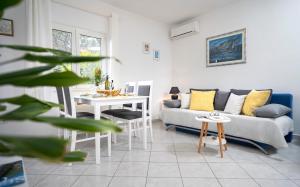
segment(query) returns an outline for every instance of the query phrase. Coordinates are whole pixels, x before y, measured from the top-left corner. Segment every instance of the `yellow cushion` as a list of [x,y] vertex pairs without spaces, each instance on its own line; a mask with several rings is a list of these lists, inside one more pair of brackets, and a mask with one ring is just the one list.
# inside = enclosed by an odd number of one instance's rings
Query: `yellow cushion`
[[214,104],[213,106],[215,94],[217,92],[213,91],[192,91],[191,96],[190,106],[190,110],[194,110],[209,111],[213,111],[214,109]]
[[253,112],[254,112],[255,109],[264,105],[265,105],[268,100],[270,96],[271,92],[270,90],[266,90],[262,91],[252,90],[247,96],[244,103],[242,110],[242,113],[249,116],[254,116]]

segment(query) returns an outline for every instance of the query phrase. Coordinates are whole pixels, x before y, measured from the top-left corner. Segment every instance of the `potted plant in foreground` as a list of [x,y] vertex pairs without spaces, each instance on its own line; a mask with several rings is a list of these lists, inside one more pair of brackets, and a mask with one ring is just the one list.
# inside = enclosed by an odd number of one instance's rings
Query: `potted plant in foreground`
[[[0,44],[0,48],[6,48],[14,50],[20,50],[25,52],[25,54],[17,58],[4,62],[0,62],[0,68],[7,64],[25,61],[34,63],[39,62],[41,66],[0,74],[0,86],[11,85],[11,86],[31,88],[46,86],[59,87],[72,86],[88,82],[88,78],[83,78],[64,68],[66,70],[59,72],[52,71],[56,66],[68,63],[97,62],[109,58],[101,56],[93,57],[73,56],[69,53],[63,51],[32,46],[8,45]],[[76,130],[88,132],[119,132],[122,130],[112,122],[107,120],[79,119],[66,118],[42,115],[54,107],[63,107],[58,104],[41,100],[26,94],[9,98],[4,98],[0,99],[0,120],[5,121],[20,122],[24,121],[41,122],[41,126],[46,123],[55,127],[72,130]],[[70,162],[83,161],[87,154],[79,151],[69,152],[65,149],[69,141],[55,137],[44,137],[8,135],[0,135],[0,156],[19,156],[32,158],[36,158],[52,162]],[[21,2],[21,0],[0,0],[0,19],[5,9]],[[6,104],[18,105],[18,108],[11,110],[8,109]]]

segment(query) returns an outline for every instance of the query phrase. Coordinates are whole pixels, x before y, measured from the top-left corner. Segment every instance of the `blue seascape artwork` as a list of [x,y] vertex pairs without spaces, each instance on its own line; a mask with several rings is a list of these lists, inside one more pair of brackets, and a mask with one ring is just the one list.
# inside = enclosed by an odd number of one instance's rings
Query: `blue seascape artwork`
[[243,33],[238,33],[238,34],[222,37],[223,38],[212,39],[208,41],[209,47],[209,64],[213,64],[220,63],[224,64],[224,62],[240,61],[243,60]]

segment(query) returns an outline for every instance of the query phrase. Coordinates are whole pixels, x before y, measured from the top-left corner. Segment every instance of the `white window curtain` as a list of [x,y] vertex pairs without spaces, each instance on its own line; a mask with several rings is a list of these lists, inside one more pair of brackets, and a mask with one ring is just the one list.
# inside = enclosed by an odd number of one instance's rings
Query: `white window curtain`
[[[51,0],[26,0],[26,7],[27,27],[27,31],[28,45],[44,47],[52,48],[51,27],[52,29],[51,10]],[[26,89],[26,93],[42,99],[46,98],[45,95],[47,92],[45,88],[37,88],[33,89]],[[27,67],[32,67],[37,66],[39,65],[35,63],[29,63]]]

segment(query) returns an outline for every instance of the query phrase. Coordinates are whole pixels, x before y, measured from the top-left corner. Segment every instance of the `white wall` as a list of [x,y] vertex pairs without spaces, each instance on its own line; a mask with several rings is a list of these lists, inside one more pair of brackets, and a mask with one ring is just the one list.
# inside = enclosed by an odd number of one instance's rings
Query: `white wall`
[[[27,40],[26,35],[27,37],[26,26],[26,20],[25,3],[23,2],[18,6],[14,8],[7,9],[3,17],[4,18],[13,20],[14,28],[14,35],[13,37],[0,35],[0,43],[3,44],[25,44]],[[19,55],[22,55],[22,53],[11,50],[4,49],[0,49],[0,61],[4,61],[10,59]],[[23,89],[19,89],[17,90],[11,87],[7,86],[5,87],[0,87],[0,97],[5,97],[13,95],[16,95],[17,93],[21,93],[25,90]],[[17,64],[10,64],[5,66],[1,66],[0,69],[0,73],[10,71],[17,69],[21,69],[24,68],[24,64],[25,63],[21,62]]]
[[[4,18],[11,19],[14,21],[14,36],[12,37],[4,36],[0,36],[0,44],[17,44],[22,45],[27,43],[26,11],[25,4],[25,0],[19,5],[9,9],[5,11]],[[0,134],[18,134],[27,135],[31,134],[38,135],[47,135],[56,134],[56,130],[50,126],[46,124],[27,122],[29,121],[23,122],[14,122],[4,123],[0,121]],[[24,94],[24,88],[18,88],[10,86],[0,87],[0,98],[12,97]],[[0,55],[1,53],[0,61],[2,61],[14,58],[23,54],[21,52],[17,52],[12,50],[0,49]],[[19,63],[10,64],[5,66],[1,66],[0,73],[17,70],[25,68],[24,62],[17,62]]]
[[[114,63],[112,66],[112,79],[114,80],[116,87],[123,88],[125,82],[131,81],[148,80],[154,80],[153,101],[153,118],[159,118],[160,103],[166,93],[167,94],[171,86],[172,69],[171,54],[171,41],[168,39],[169,25],[155,21],[136,14],[131,13],[111,6],[110,5],[93,0],[91,4],[86,4],[84,0],[54,0],[57,2],[63,3],[79,9],[88,11],[100,15],[104,15],[107,17],[114,15],[117,20],[113,20],[110,24],[114,24],[113,31],[113,37],[117,37],[117,40],[112,43],[117,46],[118,52],[113,54],[119,59],[121,60],[122,64],[118,64]],[[161,59],[159,63],[154,62],[153,59],[152,53],[148,54],[143,54],[142,47],[143,42],[150,42],[152,50],[154,48],[160,50],[161,54]],[[65,18],[61,18],[61,16],[67,17],[68,15],[72,16],[77,15],[64,11],[62,13],[58,13],[54,18],[58,21]],[[99,24],[99,22],[94,22],[90,19],[82,19],[78,22],[80,26],[85,21],[89,21],[94,24]],[[57,11],[62,12],[55,4],[54,6]],[[115,45],[112,49],[116,49]]]
[[61,4],[53,2],[52,3],[52,22],[57,23],[65,25],[79,28],[101,33],[106,34],[108,33],[108,21],[107,17],[101,16],[78,9],[74,8]]
[[[226,90],[233,88],[249,89],[254,88],[273,88],[275,92],[285,92],[294,94],[294,116],[296,133],[300,134],[300,89],[299,84],[300,76],[299,72],[300,68],[300,57],[299,53],[300,33],[300,25],[296,23],[300,17],[300,0],[246,0],[221,8],[214,10],[196,18],[200,23],[200,34],[172,42],[173,66],[173,84],[179,86],[180,90],[187,91],[190,87],[201,88],[218,88]],[[212,36],[217,35],[236,30],[246,27],[247,31],[246,46],[247,60],[246,64],[206,68],[206,38]]]
[[[148,19],[128,13],[123,13],[120,15],[119,30],[119,52],[122,63],[119,67],[120,69],[120,77],[119,81],[121,85],[129,81],[134,81],[153,80],[153,102],[152,104],[153,118],[158,118],[160,111],[160,103],[168,92],[171,86],[172,69],[171,58],[171,43],[168,37],[168,26],[164,24]],[[160,62],[154,62],[153,59],[152,49],[159,49],[161,54]],[[149,42],[151,46],[151,50],[150,54],[144,54],[142,48],[144,42]]]

